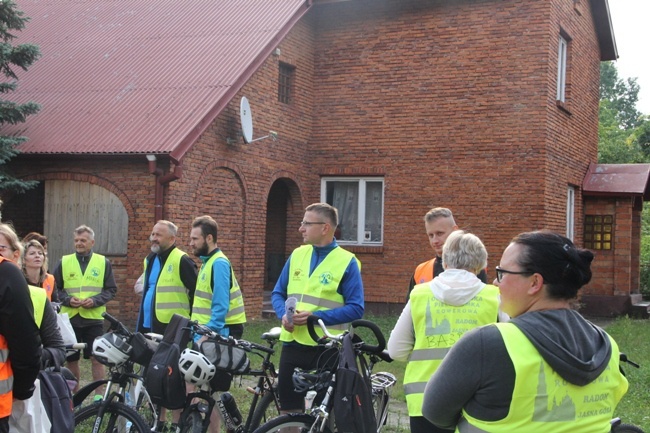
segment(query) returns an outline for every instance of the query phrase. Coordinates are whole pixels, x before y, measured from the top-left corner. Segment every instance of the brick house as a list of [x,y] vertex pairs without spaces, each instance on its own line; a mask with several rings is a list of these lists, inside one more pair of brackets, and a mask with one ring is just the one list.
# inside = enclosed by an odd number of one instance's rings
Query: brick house
[[[17,99],[41,102],[43,111],[10,131],[24,130],[30,138],[10,167],[21,177],[40,181],[39,187],[24,195],[5,197],[4,218],[13,221],[20,232],[43,230],[51,239],[52,259],[71,251],[71,229],[82,222],[99,227],[97,250],[112,258],[120,290],[111,308],[127,321],[134,320],[140,303],[131,290],[149,246],[147,237],[157,218],[169,219],[180,225],[180,247],[187,250],[190,222],[195,215],[210,214],[221,224],[218,242],[232,262],[244,292],[250,317],[260,314],[265,290],[270,290],[288,254],[302,242],[297,230],[306,204],[327,200],[342,209],[341,243],[357,254],[363,265],[366,303],[378,309],[400,311],[414,266],[431,257],[421,218],[431,206],[451,207],[460,226],[478,234],[488,247],[491,270],[511,237],[523,231],[545,228],[571,233],[579,246],[583,243],[584,198],[581,187],[589,166],[597,157],[599,62],[618,57],[606,0],[428,0],[274,0],[262,3],[252,0],[171,2],[161,1],[86,2],[18,0],[18,6],[32,19],[18,41],[39,43],[44,55],[21,79]],[[241,138],[240,101],[245,96],[251,105],[255,139],[276,131],[278,136],[247,143]]]

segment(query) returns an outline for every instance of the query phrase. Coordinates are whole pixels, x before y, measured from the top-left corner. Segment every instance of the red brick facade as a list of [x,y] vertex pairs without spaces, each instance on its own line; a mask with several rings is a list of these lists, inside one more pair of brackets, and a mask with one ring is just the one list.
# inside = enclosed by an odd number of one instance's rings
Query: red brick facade
[[[245,294],[249,318],[260,314],[263,290],[273,285],[269,278],[280,255],[286,256],[302,242],[297,229],[306,205],[320,200],[320,181],[323,176],[381,176],[385,183],[382,247],[351,247],[362,263],[367,302],[400,309],[415,265],[431,257],[422,218],[433,205],[452,208],[460,227],[476,233],[489,250],[489,277],[509,239],[520,232],[544,228],[565,232],[567,186],[580,186],[588,166],[597,156],[599,49],[588,1],[577,10],[572,0],[525,2],[520,0],[478,1],[360,0],[315,6],[279,45],[281,56],[271,55],[181,161],[184,174],[164,189],[164,217],[180,225],[180,247],[187,250],[190,222],[196,215],[211,214],[220,224],[218,244],[230,259]],[[139,302],[130,289],[141,271],[141,261],[149,249],[147,237],[154,223],[154,178],[144,156],[83,159],[19,158],[14,166],[27,178],[41,180],[71,178],[103,185],[121,198],[129,216],[129,257],[112,257],[120,292],[113,307],[125,320],[134,320]],[[244,144],[239,135],[238,107],[242,95],[251,101],[256,138],[276,130],[280,139]],[[570,38],[566,104],[556,105],[557,46],[560,34]],[[277,101],[278,61],[295,66],[294,103],[287,105]],[[577,187],[575,217],[576,243],[581,244],[582,197]],[[19,229],[29,231],[39,214],[21,221]],[[157,165],[167,173],[174,165],[161,157]]]

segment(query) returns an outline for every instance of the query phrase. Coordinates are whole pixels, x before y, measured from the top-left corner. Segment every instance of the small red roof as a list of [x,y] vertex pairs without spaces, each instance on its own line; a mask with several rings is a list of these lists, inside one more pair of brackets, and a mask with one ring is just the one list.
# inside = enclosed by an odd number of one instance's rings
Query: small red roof
[[178,161],[310,7],[306,0],[90,0],[86,1],[68,0],[49,1],[33,0],[17,0],[18,6],[31,20],[18,36],[17,43],[33,43],[40,46],[42,57],[27,72],[19,71],[19,89],[7,98],[20,102],[31,100],[42,104],[42,110],[22,124],[3,127],[3,134],[21,132],[30,139],[20,147],[21,152],[28,154],[169,154]]
[[592,163],[589,167],[588,171],[584,179],[582,187],[584,195],[605,195],[618,196],[622,195],[643,196],[644,201],[650,200],[650,164],[596,164]]

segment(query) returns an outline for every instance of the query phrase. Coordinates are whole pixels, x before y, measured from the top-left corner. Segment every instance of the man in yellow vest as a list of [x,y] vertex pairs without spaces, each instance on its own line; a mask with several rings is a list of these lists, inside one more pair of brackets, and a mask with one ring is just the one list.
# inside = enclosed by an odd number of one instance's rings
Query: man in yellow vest
[[176,225],[169,221],[161,220],[154,225],[149,239],[151,243],[151,252],[144,261],[143,297],[139,315],[137,328],[139,332],[152,332],[163,334],[173,315],[177,314],[190,318],[191,310],[197,278],[197,268],[195,262],[184,252],[175,246],[178,229]]
[[[74,230],[74,238],[75,254],[63,256],[53,273],[60,300],[62,304],[61,313],[68,313],[70,320],[78,341],[88,344],[83,354],[85,359],[91,359],[93,380],[103,379],[105,375],[104,366],[92,357],[92,344],[95,338],[103,335],[103,322],[102,313],[106,311],[105,304],[115,297],[117,289],[110,261],[105,257],[92,251],[95,241],[94,230],[83,224]],[[69,357],[67,365],[79,381],[80,377],[79,360],[81,355],[77,352]]]
[[202,260],[202,264],[197,279],[191,318],[219,333],[223,336],[232,336],[236,338],[241,338],[246,320],[242,293],[229,260],[217,245],[217,239],[218,225],[212,217],[206,216],[197,217],[193,222],[190,237],[190,245],[193,249],[193,253]]
[[[333,331],[337,330],[341,333],[349,322],[362,318],[364,310],[364,291],[360,271],[360,264],[354,255],[338,246],[334,236],[338,223],[338,212],[336,208],[326,203],[316,203],[307,207],[299,229],[305,244],[294,251],[284,267],[272,293],[272,301],[275,312],[282,321],[283,329],[280,339],[284,342],[280,359],[278,387],[281,408],[283,412],[299,412],[303,410],[303,395],[294,391],[292,380],[294,368],[310,369],[315,367],[323,349],[317,346],[308,333],[306,324],[309,316],[316,315]],[[291,317],[287,317],[285,304],[288,298],[296,298],[295,312]]]
[[[39,331],[34,319],[34,309],[30,299],[26,281],[21,271],[16,264],[0,256],[0,433],[9,433],[9,417],[12,411],[12,405],[13,399],[20,400],[30,399],[34,391],[34,383],[41,366],[41,343],[39,335]],[[8,246],[0,243],[0,250],[4,251]]]
[[[237,339],[242,337],[246,318],[242,293],[230,262],[217,244],[218,224],[212,217],[206,215],[197,218],[193,221],[190,237],[190,245],[195,256],[199,257],[202,263],[197,279],[191,318],[224,336],[231,336]],[[210,433],[220,432],[220,418],[217,411],[213,411],[210,421]],[[224,373],[220,379],[230,381],[232,377]],[[197,338],[198,342],[202,340]]]
[[[411,292],[416,285],[428,282],[444,271],[442,253],[443,246],[449,234],[458,229],[452,213],[448,208],[438,207],[428,211],[424,218],[426,232],[431,246],[435,253],[434,258],[422,263],[417,266],[409,284],[407,296],[407,302]],[[483,268],[477,275],[483,283],[487,283],[487,274]]]

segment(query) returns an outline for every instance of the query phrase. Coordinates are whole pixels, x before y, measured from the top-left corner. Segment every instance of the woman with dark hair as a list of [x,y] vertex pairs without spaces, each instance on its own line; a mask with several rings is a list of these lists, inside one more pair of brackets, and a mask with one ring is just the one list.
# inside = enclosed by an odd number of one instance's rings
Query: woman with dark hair
[[576,248],[569,238],[547,231],[521,233],[515,237],[503,253],[494,284],[500,288],[503,311],[511,316],[511,322],[481,327],[467,333],[452,348],[426,386],[422,411],[427,420],[443,428],[455,428],[459,432],[507,432],[540,431],[547,433],[565,432],[578,433],[609,432],[614,409],[627,390],[629,384],[619,370],[619,350],[613,339],[604,331],[586,320],[569,306],[579,289],[590,281],[592,275],[590,265],[594,256],[590,251]]

